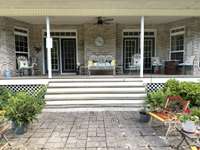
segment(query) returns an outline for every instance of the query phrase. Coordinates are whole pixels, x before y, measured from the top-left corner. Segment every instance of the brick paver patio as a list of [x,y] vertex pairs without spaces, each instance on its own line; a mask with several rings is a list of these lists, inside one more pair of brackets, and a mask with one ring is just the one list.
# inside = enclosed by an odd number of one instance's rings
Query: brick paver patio
[[16,136],[9,130],[7,134],[10,141],[13,145],[23,145],[29,150],[38,150],[42,149],[53,150],[59,150],[63,149],[68,150],[172,150],[171,146],[176,143],[179,139],[176,137],[172,137],[171,136],[169,140],[165,140],[162,136],[163,136],[162,128],[155,128],[155,129],[144,123],[140,123],[138,120],[138,112],[83,112],[75,113],[69,112],[67,113],[42,113],[39,117],[38,121],[35,122],[29,127],[28,132],[23,135]]

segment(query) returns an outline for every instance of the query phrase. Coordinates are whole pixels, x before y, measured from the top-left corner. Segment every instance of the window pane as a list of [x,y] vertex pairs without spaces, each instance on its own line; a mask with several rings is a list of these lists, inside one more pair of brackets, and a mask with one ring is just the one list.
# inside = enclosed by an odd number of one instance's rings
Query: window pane
[[26,38],[26,36],[19,35],[15,35],[15,47],[17,52],[28,52],[27,36]]
[[184,35],[182,34],[183,35],[179,35],[171,36],[171,51],[177,51],[184,50]]
[[182,63],[183,61],[184,53],[182,52],[174,52],[172,53],[171,54],[171,60],[179,60],[179,63]]
[[15,43],[16,57],[16,65],[17,63],[16,67],[18,70],[17,58],[20,56],[26,56],[24,57],[28,58],[28,47],[27,40],[27,36],[26,36],[15,34]]

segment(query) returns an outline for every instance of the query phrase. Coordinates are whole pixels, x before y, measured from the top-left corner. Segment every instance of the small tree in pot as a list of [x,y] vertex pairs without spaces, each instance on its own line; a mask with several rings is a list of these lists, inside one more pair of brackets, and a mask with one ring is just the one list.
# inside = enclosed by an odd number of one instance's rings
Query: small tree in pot
[[41,100],[36,98],[36,97],[31,96],[28,94],[24,92],[20,92],[15,95],[16,96],[11,96],[9,100],[8,99],[8,104],[5,109],[6,113],[5,114],[6,117],[13,122],[16,126],[16,127],[14,130],[16,134],[23,134],[26,130],[27,125],[35,119],[36,119],[37,115],[38,114],[40,113],[43,107],[43,103],[41,103]]

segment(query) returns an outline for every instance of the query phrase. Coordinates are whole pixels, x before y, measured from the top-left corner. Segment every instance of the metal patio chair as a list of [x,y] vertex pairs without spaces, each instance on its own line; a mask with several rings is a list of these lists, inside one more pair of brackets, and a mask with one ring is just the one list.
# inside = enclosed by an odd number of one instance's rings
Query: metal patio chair
[[134,70],[135,71],[138,72],[140,69],[140,63],[141,65],[140,61],[141,59],[140,58],[140,54],[134,54],[131,58],[131,63],[130,61],[129,68],[131,74]]
[[33,65],[29,65],[28,59],[24,56],[18,56],[17,59],[17,61],[19,73],[20,77],[22,75],[24,75],[24,71],[26,70],[29,71],[30,70],[31,71],[31,75],[35,74],[34,73],[34,69],[32,68],[37,64],[33,63],[31,64]]
[[161,73],[161,69],[163,66],[163,65],[160,60],[160,57],[152,57],[151,60],[153,73]]
[[190,67],[192,70],[194,66],[194,62],[195,56],[190,56],[188,57],[187,57],[185,61],[183,63],[177,64],[182,67],[184,75],[185,73],[186,75],[186,68]]

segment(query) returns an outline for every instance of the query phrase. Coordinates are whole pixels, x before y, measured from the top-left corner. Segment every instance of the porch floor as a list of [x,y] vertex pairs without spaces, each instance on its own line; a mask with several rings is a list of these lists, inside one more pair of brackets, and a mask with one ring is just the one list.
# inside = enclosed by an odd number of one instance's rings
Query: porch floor
[[68,150],[68,149],[73,150],[162,150],[173,150],[173,146],[178,144],[179,140],[178,136],[172,136],[167,140],[163,137],[165,129],[163,126],[154,128],[145,123],[140,123],[138,120],[139,114],[136,112],[78,112],[56,113],[43,113],[39,116],[39,120],[31,124],[27,132],[23,135],[14,135],[10,129],[7,133],[8,138],[12,145],[17,145],[20,147],[26,147],[27,149],[36,150],[42,149],[53,150],[59,150],[63,149]]
[[[138,78],[141,76],[137,75],[90,75],[92,76],[84,75],[69,74],[66,74],[62,75],[53,75],[53,77],[51,78],[56,79],[73,78],[98,78],[109,77],[113,78],[111,77],[122,78]],[[172,75],[156,74],[144,74],[143,78],[200,78],[200,75]],[[48,76],[46,75],[40,75],[38,76],[17,76],[10,78],[13,79],[48,79]],[[4,79],[5,78],[0,78],[0,80]]]
[[31,85],[44,84],[48,84],[49,81],[55,80],[74,79],[81,79],[100,78],[135,78],[142,79],[144,83],[164,83],[168,80],[174,78],[181,81],[185,81],[200,82],[200,75],[195,75],[197,76],[191,75],[171,75],[153,74],[145,74],[143,78],[140,78],[139,75],[114,75],[116,76],[110,75],[90,75],[92,76],[84,75],[71,75],[73,74],[68,75],[64,74],[66,75],[53,75],[53,79],[49,79],[47,75],[39,76],[18,76],[7,79],[3,78],[0,78],[0,85]]

